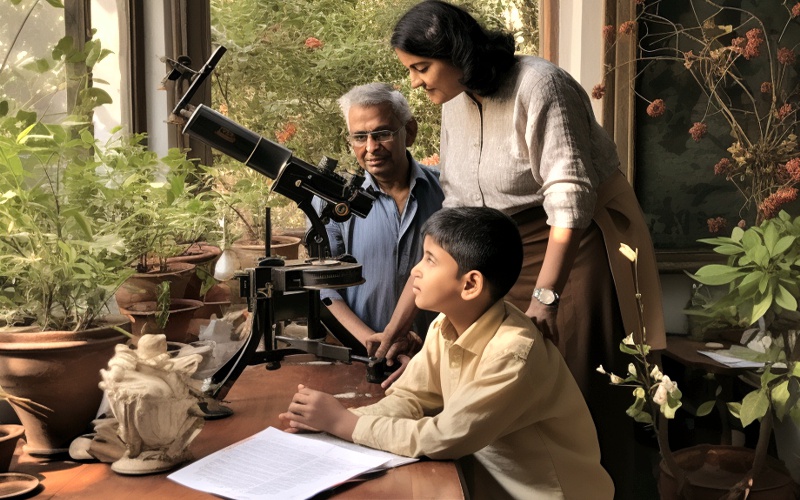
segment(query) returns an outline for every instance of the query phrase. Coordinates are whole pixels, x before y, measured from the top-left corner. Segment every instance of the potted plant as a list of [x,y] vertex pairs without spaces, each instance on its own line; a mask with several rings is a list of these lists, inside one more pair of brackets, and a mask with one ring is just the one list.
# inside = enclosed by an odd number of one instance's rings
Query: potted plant
[[185,259],[172,259],[181,255],[209,233],[215,221],[210,194],[204,191],[198,168],[176,149],[172,149],[162,159],[143,145],[143,135],[121,135],[114,138],[100,154],[104,166],[100,173],[104,181],[100,190],[88,198],[95,213],[117,224],[126,242],[126,253],[134,260],[136,273],[127,280],[116,294],[117,303],[124,309],[136,302],[155,301],[157,284],[165,280],[170,282],[171,298],[183,299],[188,285],[195,272],[195,264]]
[[[222,227],[224,246],[223,250],[230,248],[239,269],[257,266],[258,259],[266,256],[265,231],[268,223],[267,214],[272,214],[273,209],[283,211],[277,218],[292,220],[294,216],[289,214],[293,204],[288,199],[281,196],[273,196],[270,190],[272,181],[265,176],[243,165],[237,165],[221,161],[219,165],[209,170],[213,179],[213,189],[216,195],[216,204]],[[298,258],[300,237],[278,234],[271,234],[271,252],[292,259]]]
[[[627,411],[629,417],[654,428],[662,460],[660,467],[659,490],[662,499],[683,498],[721,498],[727,491],[730,496],[724,498],[793,498],[796,486],[778,464],[772,464],[766,454],[766,441],[770,432],[770,424],[762,425],[759,445],[755,452],[744,448],[718,445],[700,445],[676,451],[670,449],[667,421],[675,417],[676,412],[682,405],[682,394],[676,382],[663,372],[651,355],[642,318],[646,312],[643,308],[637,279],[635,283],[640,316],[638,331],[629,333],[620,344],[620,350],[633,358],[625,378],[607,372],[601,365],[598,371],[609,376],[612,384],[633,387],[634,402]],[[749,401],[745,403],[728,405],[739,414],[745,411],[750,419],[761,411],[761,402]],[[776,394],[775,401],[782,402],[782,416],[797,411],[790,408],[789,401],[797,402],[797,394],[790,397],[788,387],[784,386],[785,394]],[[619,249],[631,262],[635,273],[638,262],[638,252],[623,244]],[[699,405],[696,411],[696,416],[705,416],[717,403],[712,400]],[[769,383],[775,379],[774,374],[761,378]]]
[[132,332],[134,336],[134,343],[138,343],[138,339],[144,334],[164,334],[168,341],[174,342],[187,343],[191,341],[190,323],[196,312],[204,306],[203,302],[193,299],[178,299],[170,297],[170,284],[167,280],[158,285],[156,300],[136,302],[124,309],[125,314],[132,318]]
[[[108,301],[130,272],[122,238],[114,225],[92,216],[77,193],[79,183],[91,178],[99,162],[95,153],[99,147],[91,133],[90,112],[97,106],[111,100],[105,92],[92,86],[86,75],[76,80],[79,84],[74,112],[57,123],[46,123],[42,115],[24,103],[7,99],[0,101],[0,237],[0,386],[11,395],[38,402],[37,409],[11,402],[25,428],[28,452],[48,455],[64,450],[94,417],[102,395],[98,387],[99,371],[113,354],[115,344],[126,340],[127,318],[109,315]],[[50,73],[57,79],[64,79],[65,62],[82,62],[89,68],[108,53],[95,41],[90,41],[79,51],[67,37],[55,46],[50,57],[17,67],[2,66],[0,76],[4,84],[15,78]]]
[[[747,394],[740,403],[729,403],[730,411],[746,426],[759,420],[761,425],[758,448],[764,455],[772,427],[777,424],[788,425],[795,435],[800,424],[800,346],[797,340],[800,329],[800,313],[797,308],[800,290],[800,217],[794,218],[782,210],[777,216],[745,229],[735,227],[730,236],[705,239],[700,241],[713,246],[714,251],[727,257],[727,264],[704,265],[691,277],[701,283],[723,287],[724,293],[717,299],[703,306],[700,312],[708,317],[734,317],[740,327],[747,328],[741,342],[748,347],[734,346],[727,353],[731,355],[765,363],[757,383],[758,388]],[[796,479],[800,479],[800,461],[792,449],[781,454]],[[787,440],[778,440],[779,451]]]

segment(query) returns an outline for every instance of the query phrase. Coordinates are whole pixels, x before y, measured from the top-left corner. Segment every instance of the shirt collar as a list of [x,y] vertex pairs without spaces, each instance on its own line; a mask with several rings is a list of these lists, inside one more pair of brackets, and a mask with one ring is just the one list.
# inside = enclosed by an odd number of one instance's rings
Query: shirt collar
[[441,331],[444,338],[451,341],[455,340],[454,344],[460,345],[464,349],[473,353],[481,353],[498,329],[507,315],[504,300],[501,299],[496,302],[480,317],[456,339],[455,330],[447,317],[442,317],[441,327]]
[[[418,181],[419,182],[429,184],[429,180],[423,171],[419,163],[413,158],[408,150],[406,150],[406,156],[409,162],[410,168],[410,191],[413,192]],[[364,188],[372,186],[377,191],[382,193],[382,191],[377,184],[373,176],[368,171],[364,170],[365,181],[363,185]]]

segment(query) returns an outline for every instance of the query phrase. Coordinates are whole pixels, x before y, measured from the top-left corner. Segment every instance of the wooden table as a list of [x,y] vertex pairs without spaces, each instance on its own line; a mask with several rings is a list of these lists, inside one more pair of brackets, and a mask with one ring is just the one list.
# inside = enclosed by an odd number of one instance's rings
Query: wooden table
[[[730,445],[732,440],[728,409],[725,402],[731,397],[734,382],[737,378],[744,380],[746,375],[754,373],[752,368],[730,367],[716,361],[709,357],[699,353],[698,350],[714,350],[707,347],[705,342],[692,340],[681,336],[667,335],[667,348],[663,351],[663,355],[671,358],[690,369],[699,370],[716,375],[721,388],[721,393],[718,397],[715,405],[720,416],[721,434],[721,444]],[[729,348],[731,343],[722,341],[724,347]]]
[[[201,458],[264,429],[269,426],[280,427],[278,414],[286,409],[298,383],[339,395],[345,406],[358,406],[370,403],[382,398],[383,392],[379,385],[366,383],[365,366],[360,364],[346,364],[311,363],[285,364],[280,370],[266,371],[263,366],[247,367],[225,399],[226,405],[235,411],[233,416],[220,420],[206,421],[203,430],[191,444],[190,449],[196,458]],[[137,499],[213,499],[218,497],[185,487],[166,479],[167,473],[144,476],[122,476],[111,471],[109,464],[66,461],[40,461],[22,453],[19,446],[10,471],[32,474],[42,481],[37,490],[23,498]],[[459,470],[454,462],[425,460],[386,471],[387,473],[371,480],[347,486],[336,492],[335,498],[362,499],[404,499],[419,498],[442,499],[461,499],[465,497]]]
[[[709,357],[699,353],[698,350],[711,351],[716,350],[707,348],[705,342],[692,340],[683,336],[667,335],[667,347],[663,354],[690,368],[704,370],[707,372],[719,375],[737,376],[752,370],[751,368],[746,368],[730,367],[716,361]],[[722,341],[722,345],[726,348],[730,348],[730,343]]]

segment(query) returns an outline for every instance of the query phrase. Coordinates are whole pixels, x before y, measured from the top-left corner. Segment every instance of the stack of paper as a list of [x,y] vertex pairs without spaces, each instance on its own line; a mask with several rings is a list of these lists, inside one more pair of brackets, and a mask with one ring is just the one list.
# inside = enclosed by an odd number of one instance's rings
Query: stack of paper
[[271,427],[255,435],[199,460],[168,476],[172,480],[187,487],[237,500],[262,499],[305,499],[360,475],[409,463],[417,460],[359,446],[324,434],[291,434]]

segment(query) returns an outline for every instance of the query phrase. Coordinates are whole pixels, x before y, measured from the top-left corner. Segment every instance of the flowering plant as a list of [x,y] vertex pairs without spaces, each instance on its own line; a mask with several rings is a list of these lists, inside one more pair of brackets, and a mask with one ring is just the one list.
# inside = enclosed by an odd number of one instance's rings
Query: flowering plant
[[[634,78],[639,78],[647,70],[661,64],[682,65],[705,97],[700,116],[693,116],[687,134],[698,143],[709,135],[709,126],[724,123],[730,135],[730,143],[717,135],[716,141],[724,143],[728,153],[713,165],[713,172],[733,184],[744,200],[739,211],[740,225],[753,225],[777,215],[781,207],[796,199],[800,182],[800,150],[797,137],[800,100],[796,62],[800,19],[800,3],[795,0],[774,0],[778,14],[767,22],[765,17],[756,16],[747,1],[733,5],[712,0],[686,0],[679,6],[648,0],[636,0],[635,18],[615,26],[605,26],[603,33],[612,50],[619,41],[628,37],[636,38],[637,54],[633,63],[638,65]],[[685,113],[687,105],[680,95],[673,101],[638,93],[648,104],[646,113],[654,119],[669,113]],[[725,227],[727,221],[720,216],[708,219],[709,230],[716,232]],[[593,96],[600,99],[606,91],[604,82],[594,87]],[[665,13],[674,7],[675,12]]]
[[[634,402],[625,413],[636,421],[652,426],[655,430],[661,452],[667,462],[671,461],[666,433],[665,419],[674,419],[677,409],[681,407],[681,393],[676,382],[670,379],[650,357],[650,347],[647,343],[646,330],[643,319],[644,311],[638,280],[638,252],[622,242],[619,250],[631,263],[634,273],[635,292],[638,309],[638,331],[629,333],[620,343],[620,351],[633,356],[633,360],[628,366],[628,373],[624,378],[606,370],[601,364],[596,371],[608,376],[613,385],[633,387]],[[713,407],[714,401],[702,404],[698,411],[699,416],[707,414]]]

